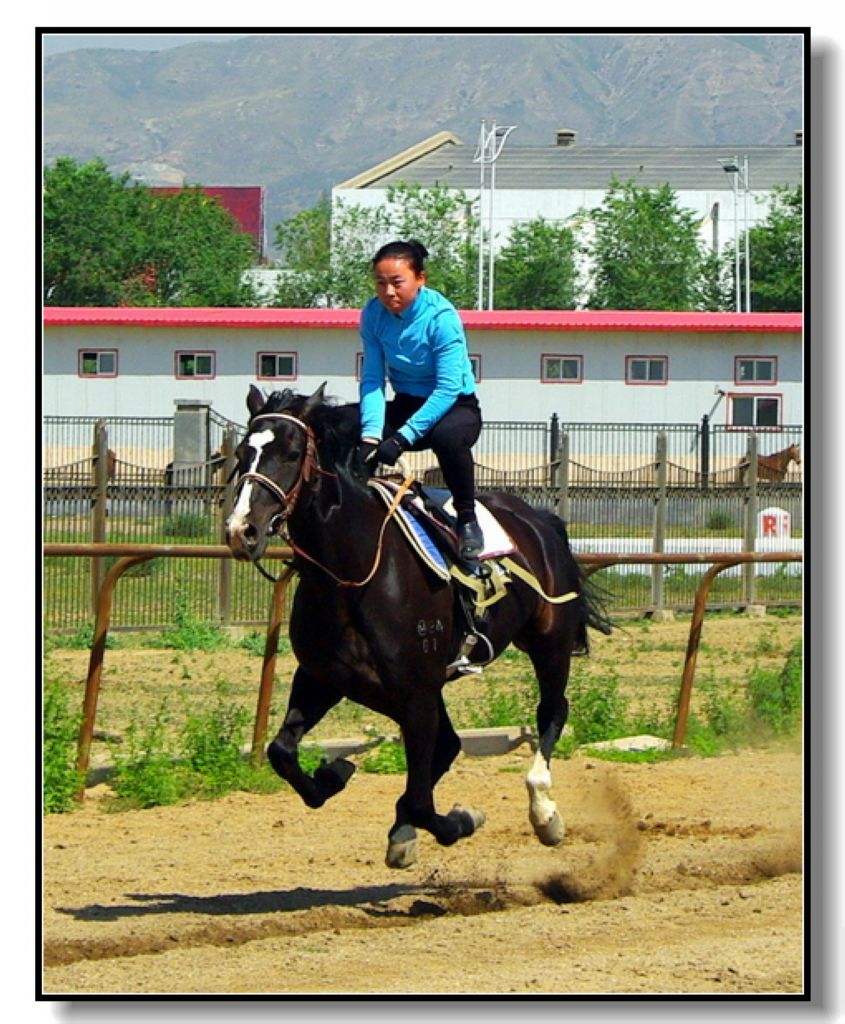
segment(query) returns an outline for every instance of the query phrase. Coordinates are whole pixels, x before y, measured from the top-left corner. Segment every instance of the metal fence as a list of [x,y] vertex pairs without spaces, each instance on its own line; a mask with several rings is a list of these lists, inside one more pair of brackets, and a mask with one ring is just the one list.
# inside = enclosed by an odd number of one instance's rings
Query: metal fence
[[[475,451],[478,490],[501,489],[517,494],[536,506],[554,509],[566,520],[574,552],[712,551],[766,550],[767,538],[761,535],[761,516],[777,528],[771,546],[800,549],[803,535],[802,468],[791,461],[776,480],[764,461],[776,451],[801,442],[801,427],[785,427],[776,434],[733,431],[703,423],[676,425],[563,423],[554,416],[550,422],[486,422]],[[44,421],[43,491],[44,541],[57,543],[220,543],[232,492],[226,486],[226,459],[245,429],[209,410],[187,410],[187,417],[47,417]],[[266,622],[270,597],[267,584],[250,565],[194,559],[184,564],[165,559],[144,564],[133,570],[116,597],[114,623],[117,628],[159,627],[172,623],[181,609],[208,621],[255,625]],[[601,573],[611,609],[689,608],[694,596],[698,569],[628,565]],[[103,560],[53,559],[44,566],[44,623],[48,629],[72,630],[90,621],[95,593],[108,566]],[[711,604],[799,603],[802,595],[801,565],[765,565],[728,571],[717,580]],[[430,452],[412,454],[412,468],[427,484],[443,484]],[[184,423],[194,432],[185,448]],[[788,517],[790,538],[783,535],[784,516]]]

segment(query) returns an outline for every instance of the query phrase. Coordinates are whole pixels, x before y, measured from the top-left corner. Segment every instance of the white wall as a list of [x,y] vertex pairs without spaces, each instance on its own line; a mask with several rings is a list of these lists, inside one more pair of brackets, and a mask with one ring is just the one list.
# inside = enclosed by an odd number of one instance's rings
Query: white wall
[[[803,423],[800,334],[553,331],[502,331],[486,330],[468,331],[469,351],[481,359],[479,395],[486,420],[545,421],[555,412],[563,420],[579,422],[696,422],[715,404],[714,385],[728,392],[782,395],[783,424]],[[356,400],[355,359],[362,347],[356,331],[349,329],[300,329],[49,326],[45,329],[43,407],[47,415],[170,416],[177,399],[206,399],[220,415],[245,423],[245,397],[251,383],[257,383],[267,391],[288,387],[308,394],[327,380],[327,393],[349,401]],[[779,381],[772,386],[734,386],[734,358],[739,355],[777,356]],[[626,385],[624,381],[626,355],[667,355],[670,379],[666,385]],[[256,375],[256,353],[260,351],[297,352],[299,377],[293,382],[260,382]],[[175,379],[174,355],[177,350],[215,350],[217,375],[213,381]],[[80,348],[117,348],[119,377],[102,379],[80,378],[77,373],[77,353]],[[540,383],[542,354],[583,355],[584,383]],[[713,423],[724,423],[728,405],[724,399],[713,414]]]
[[[601,205],[606,195],[606,189],[496,189],[493,202],[494,250],[501,248],[507,241],[514,223],[531,220],[541,216],[550,221],[567,221],[578,213]],[[720,250],[735,237],[734,221],[735,207],[733,188],[721,190],[675,190],[678,205],[693,212],[701,221],[700,234],[703,241],[711,246],[713,233],[710,215],[714,203],[719,202],[718,242]],[[377,188],[361,189],[333,189],[332,198],[341,200],[344,204],[372,208],[387,204],[386,190]],[[748,205],[748,218],[751,228],[767,218],[772,193],[750,191]],[[743,195],[740,193],[737,213],[738,234],[745,230]],[[481,216],[486,230],[489,216],[486,192]],[[467,199],[478,199],[478,189],[465,189]]]

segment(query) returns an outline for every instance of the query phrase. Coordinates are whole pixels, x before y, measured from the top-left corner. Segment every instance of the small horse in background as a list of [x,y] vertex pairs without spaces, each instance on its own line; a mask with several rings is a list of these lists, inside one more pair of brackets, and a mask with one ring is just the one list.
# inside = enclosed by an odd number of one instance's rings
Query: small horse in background
[[[457,805],[445,814],[436,811],[433,790],[462,748],[441,693],[448,679],[456,678],[469,623],[454,583],[431,573],[413,551],[392,515],[368,483],[369,471],[359,454],[360,424],[358,405],[337,405],[324,400],[322,387],[309,397],[284,390],[267,398],[253,385],[246,400],[250,416],[247,434],[236,452],[239,472],[233,512],[226,524],[227,542],[235,557],[258,563],[272,535],[283,535],[292,549],[299,578],[289,622],[289,635],[297,663],[284,722],[266,751],[272,767],[314,809],[344,789],[356,766],[342,757],[321,765],[311,774],[300,765],[298,750],[302,737],[345,697],[392,719],[400,727],[407,759],[406,787],[395,806],[395,820],[388,834],[387,866],[401,869],[416,862],[417,828],[427,829],[445,847],[473,834],[485,821],[482,811]],[[563,522],[552,513],[535,509],[515,497],[493,492],[482,499],[516,545],[513,558],[542,588],[541,594],[517,576],[475,626],[486,664],[512,644],[529,654],[540,689],[536,718],[540,746],[525,780],[529,793],[529,819],[540,842],[551,846],[561,843],[565,828],[551,795],[550,757],[569,715],[565,691],[573,652],[586,652],[588,625],[608,633],[610,625],[589,597],[582,573],[570,549]]]
[[[757,474],[758,480],[774,482],[782,482],[785,478],[790,465],[794,462],[799,467],[801,463],[800,450],[798,444],[793,444],[771,455],[758,455],[757,462]],[[750,464],[747,458],[740,461],[737,467],[737,482],[745,483]]]

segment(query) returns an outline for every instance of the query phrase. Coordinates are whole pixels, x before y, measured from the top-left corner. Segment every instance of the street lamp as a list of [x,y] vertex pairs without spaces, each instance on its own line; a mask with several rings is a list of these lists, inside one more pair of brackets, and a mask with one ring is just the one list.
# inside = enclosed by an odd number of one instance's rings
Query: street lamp
[[750,265],[750,232],[748,203],[749,195],[749,169],[748,156],[744,155],[741,167],[738,156],[719,161],[724,171],[731,174],[734,197],[734,234],[736,311],[740,312],[742,308],[738,220],[739,188],[743,188],[744,253],[745,257],[745,312],[751,312]]
[[484,273],[484,231],[482,211],[486,175],[485,168],[490,166],[490,179],[488,199],[488,305],[488,309],[493,310],[494,261],[493,240],[493,200],[495,188],[495,171],[496,163],[508,136],[518,126],[497,126],[494,119],[488,131],[486,119],[482,119],[479,140],[473,161],[480,164],[479,205],[478,279],[477,306],[479,310],[483,309]]

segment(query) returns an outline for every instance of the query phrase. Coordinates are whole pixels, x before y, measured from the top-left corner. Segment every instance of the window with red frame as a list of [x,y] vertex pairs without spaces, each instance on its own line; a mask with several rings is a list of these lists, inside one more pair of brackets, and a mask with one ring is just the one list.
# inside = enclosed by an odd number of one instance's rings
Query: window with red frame
[[583,357],[579,355],[569,355],[543,354],[541,368],[541,382],[548,383],[581,383],[583,379]]
[[668,380],[668,356],[627,356],[625,367],[625,380],[627,384],[642,385],[659,385],[666,384]]
[[294,380],[297,376],[297,353],[285,352],[259,352],[257,356],[257,375],[259,379],[282,380]]
[[211,351],[182,351],[176,353],[176,379],[212,379],[215,375],[215,353]]
[[78,351],[78,372],[80,377],[101,377],[112,378],[117,376],[117,349],[87,349]]
[[781,396],[773,395],[731,394],[730,399],[730,421],[729,426],[737,428],[778,428],[781,424]]
[[777,382],[777,357],[741,356],[736,356],[735,361],[735,384],[739,385],[748,384],[757,384],[772,385]]

